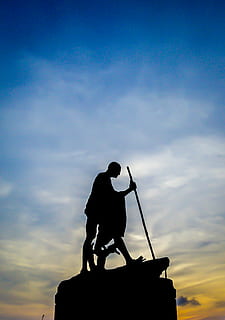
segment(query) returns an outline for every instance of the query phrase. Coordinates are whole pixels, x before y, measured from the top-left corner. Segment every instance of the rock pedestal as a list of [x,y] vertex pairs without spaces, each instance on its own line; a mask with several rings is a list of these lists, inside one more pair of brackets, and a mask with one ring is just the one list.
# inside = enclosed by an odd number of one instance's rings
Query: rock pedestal
[[160,277],[161,273],[168,268],[169,262],[168,258],[155,259],[157,260],[146,261],[137,265],[120,267],[119,268],[96,272],[89,272],[81,274],[60,283],[55,299],[55,320],[98,319],[102,320],[110,319],[125,320],[145,317],[145,319],[164,320],[177,320],[176,303],[176,292],[172,280]]

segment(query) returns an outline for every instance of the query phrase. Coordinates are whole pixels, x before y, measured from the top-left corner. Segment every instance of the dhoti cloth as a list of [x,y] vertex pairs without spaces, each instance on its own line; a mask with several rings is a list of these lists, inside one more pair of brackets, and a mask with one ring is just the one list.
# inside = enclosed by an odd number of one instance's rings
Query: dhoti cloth
[[126,212],[125,197],[119,192],[115,192],[113,198],[110,202],[110,206],[108,206],[108,208],[107,212],[105,212],[104,216],[103,214],[99,222],[99,225],[97,239],[99,239],[102,245],[107,245],[112,239],[120,237],[123,237],[125,232],[126,226]]

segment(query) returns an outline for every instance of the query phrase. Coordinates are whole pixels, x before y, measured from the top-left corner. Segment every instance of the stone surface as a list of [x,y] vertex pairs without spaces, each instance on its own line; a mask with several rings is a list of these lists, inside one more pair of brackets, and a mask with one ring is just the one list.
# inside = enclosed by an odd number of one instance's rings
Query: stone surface
[[162,273],[169,265],[169,258],[159,259],[148,261],[129,267],[125,266],[99,272],[88,272],[83,274],[79,274],[72,278],[64,281],[60,283],[55,299],[56,304],[55,309],[55,320],[61,320],[90,319],[94,318],[101,319],[124,319],[145,317],[146,319],[163,320],[177,320],[176,303],[176,290],[174,289],[172,280],[160,277]]

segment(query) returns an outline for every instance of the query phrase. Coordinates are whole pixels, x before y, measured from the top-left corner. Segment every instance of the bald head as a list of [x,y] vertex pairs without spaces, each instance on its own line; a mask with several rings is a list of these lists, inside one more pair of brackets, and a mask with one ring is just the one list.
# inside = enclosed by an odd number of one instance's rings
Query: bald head
[[121,171],[121,167],[119,163],[115,162],[111,162],[108,166],[108,167],[107,171],[110,177],[114,177],[115,178],[119,176]]

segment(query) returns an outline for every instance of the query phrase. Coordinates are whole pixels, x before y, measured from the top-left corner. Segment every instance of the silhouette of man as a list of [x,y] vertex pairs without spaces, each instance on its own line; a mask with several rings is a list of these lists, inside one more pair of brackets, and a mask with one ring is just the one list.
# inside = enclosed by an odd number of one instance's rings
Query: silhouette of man
[[133,261],[128,251],[122,238],[124,235],[126,224],[125,196],[137,188],[135,182],[130,182],[128,189],[118,192],[114,190],[111,182],[111,178],[117,178],[121,172],[121,167],[119,163],[115,162],[111,162],[108,166],[107,171],[98,174],[94,181],[91,192],[86,205],[85,212],[87,216],[86,231],[86,238],[84,242],[83,248],[82,267],[81,272],[87,271],[87,262],[91,270],[95,269],[94,257],[93,252],[92,243],[97,233],[97,227],[99,224],[99,231],[95,247],[95,251],[98,256],[98,265],[105,267],[104,264],[106,255],[102,253],[102,248],[110,241],[114,238],[114,245],[110,247],[111,252],[116,251],[117,247],[125,258],[127,265]]

